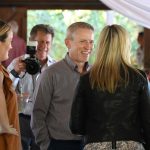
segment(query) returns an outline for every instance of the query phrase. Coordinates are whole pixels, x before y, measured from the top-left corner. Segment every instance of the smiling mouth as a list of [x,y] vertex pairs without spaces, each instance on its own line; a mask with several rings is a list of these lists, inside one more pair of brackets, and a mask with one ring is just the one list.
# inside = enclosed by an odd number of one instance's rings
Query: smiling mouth
[[85,55],[87,55],[91,54],[91,51],[82,51],[81,53]]

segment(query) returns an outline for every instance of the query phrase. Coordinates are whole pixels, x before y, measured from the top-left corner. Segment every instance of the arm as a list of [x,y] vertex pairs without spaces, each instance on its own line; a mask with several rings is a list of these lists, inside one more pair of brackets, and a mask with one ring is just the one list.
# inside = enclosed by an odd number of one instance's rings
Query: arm
[[22,57],[17,57],[19,58],[14,59],[11,63],[7,68],[8,71],[10,75],[11,80],[13,81],[13,85],[14,89],[15,89],[18,83],[20,78],[19,79],[19,75],[22,74],[20,73],[25,71],[25,63],[22,62]]
[[150,92],[148,88],[148,81],[145,79],[144,83],[141,90],[140,97],[140,112],[142,120],[141,122],[142,124],[144,136],[146,148],[146,150],[150,150],[150,116],[149,118],[150,114]]
[[6,133],[11,134],[18,135],[18,134],[15,128],[14,129],[12,125],[9,125],[9,121],[7,111],[5,96],[3,90],[3,79],[4,77],[2,72],[0,72],[0,107],[1,105],[0,114],[0,134]]
[[[33,97],[33,104],[34,102],[33,111],[31,117],[31,126],[33,133],[34,133],[37,144],[39,145],[42,150],[47,150],[48,147],[50,142],[50,134],[48,130],[47,117],[50,117],[48,113],[49,110],[53,92],[53,81],[52,76],[50,72],[44,71],[40,76],[37,82],[37,85],[34,92]],[[52,70],[51,72],[53,72]]]
[[85,130],[86,116],[85,118],[86,114],[85,98],[84,95],[85,91],[84,90],[85,86],[84,88],[85,83],[84,85],[83,81],[81,77],[80,80],[76,89],[76,90],[73,103],[72,106],[71,113],[70,124],[70,128],[73,134],[83,135],[85,134]]

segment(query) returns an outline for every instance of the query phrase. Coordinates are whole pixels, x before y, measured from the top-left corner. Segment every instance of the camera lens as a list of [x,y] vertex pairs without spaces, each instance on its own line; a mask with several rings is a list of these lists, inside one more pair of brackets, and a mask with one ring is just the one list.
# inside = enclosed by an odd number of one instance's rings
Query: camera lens
[[40,66],[39,61],[35,58],[28,58],[23,61],[26,63],[26,70],[29,74],[33,75],[39,72],[40,72]]

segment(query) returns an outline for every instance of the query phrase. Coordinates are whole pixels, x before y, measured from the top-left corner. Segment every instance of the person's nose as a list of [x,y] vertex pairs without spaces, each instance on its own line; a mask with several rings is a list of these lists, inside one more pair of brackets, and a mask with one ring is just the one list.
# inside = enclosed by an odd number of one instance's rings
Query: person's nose
[[49,49],[48,48],[48,47],[47,43],[43,42],[40,47],[40,49],[45,50]]

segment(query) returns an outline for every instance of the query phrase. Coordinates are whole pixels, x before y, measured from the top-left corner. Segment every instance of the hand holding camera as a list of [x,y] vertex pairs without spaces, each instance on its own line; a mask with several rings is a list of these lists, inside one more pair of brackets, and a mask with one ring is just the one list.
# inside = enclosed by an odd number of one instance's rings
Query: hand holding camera
[[29,56],[25,58],[22,57],[18,58],[14,67],[14,71],[12,73],[17,75],[14,76],[18,77],[16,76],[20,75],[21,72],[26,72],[32,75],[33,75],[41,71],[41,68],[39,60],[37,59],[35,55],[36,53],[37,41],[29,41],[27,45],[26,52],[26,54],[30,55]]
[[25,67],[27,72],[32,75],[36,74],[36,73],[40,72],[40,68],[41,69],[39,60],[37,59],[35,55],[36,53],[37,41],[29,41],[27,45],[27,47],[26,54],[30,54],[28,55],[30,56],[25,59],[21,61],[24,62],[26,67]]
[[21,57],[19,57],[16,61],[14,68],[14,69],[19,75],[21,72],[25,72],[26,68],[26,64],[23,62]]

